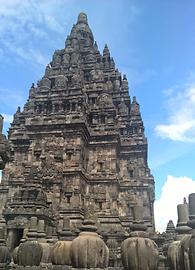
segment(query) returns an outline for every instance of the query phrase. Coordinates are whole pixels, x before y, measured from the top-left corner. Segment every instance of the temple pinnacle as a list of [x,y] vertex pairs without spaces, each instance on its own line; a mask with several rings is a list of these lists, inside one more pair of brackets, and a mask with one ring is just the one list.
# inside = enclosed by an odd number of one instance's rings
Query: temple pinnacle
[[87,15],[85,13],[81,12],[78,17],[77,23],[83,23],[87,24],[88,23],[87,19]]

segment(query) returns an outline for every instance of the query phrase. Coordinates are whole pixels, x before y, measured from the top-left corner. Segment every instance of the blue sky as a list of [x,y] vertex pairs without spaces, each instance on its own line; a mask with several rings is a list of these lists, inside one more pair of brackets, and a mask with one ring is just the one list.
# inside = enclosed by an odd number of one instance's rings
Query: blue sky
[[128,75],[131,96],[136,95],[141,107],[141,112],[145,125],[149,146],[149,164],[156,181],[157,212],[161,211],[164,216],[162,223],[172,215],[174,220],[177,213],[166,210],[165,203],[171,200],[164,192],[166,185],[173,193],[177,192],[173,205],[182,201],[182,197],[191,192],[195,192],[195,172],[194,168],[195,152],[195,59],[194,55],[195,41],[195,19],[194,15],[195,1],[163,0],[139,0],[135,1],[127,0],[8,0],[0,0],[0,63],[0,113],[5,114],[5,133],[8,128],[11,116],[16,110],[17,106],[21,106],[25,103],[31,83],[38,80],[42,77],[46,64],[51,60],[54,50],[63,48],[65,39],[77,17],[79,12],[83,11],[87,13],[89,23],[100,49],[107,43],[120,71]]

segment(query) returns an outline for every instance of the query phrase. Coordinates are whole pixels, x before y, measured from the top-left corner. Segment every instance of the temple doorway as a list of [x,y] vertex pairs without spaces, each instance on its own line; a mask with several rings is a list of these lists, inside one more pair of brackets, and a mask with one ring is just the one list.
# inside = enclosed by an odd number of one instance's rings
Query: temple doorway
[[7,243],[8,247],[11,252],[19,245],[21,240],[23,236],[24,229],[8,229],[8,234]]

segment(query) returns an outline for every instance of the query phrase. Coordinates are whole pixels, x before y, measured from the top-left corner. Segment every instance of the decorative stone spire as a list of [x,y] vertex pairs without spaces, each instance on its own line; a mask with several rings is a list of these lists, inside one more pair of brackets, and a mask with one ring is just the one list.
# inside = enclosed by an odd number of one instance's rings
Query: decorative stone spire
[[128,91],[129,87],[128,88],[128,83],[126,75],[124,73],[122,83],[122,90],[124,91]]
[[61,232],[60,233],[60,240],[70,240],[68,241],[72,240],[73,236],[72,232],[70,230],[70,222],[69,218],[65,217],[64,216],[63,223],[63,228]]
[[98,50],[98,46],[96,40],[94,44],[94,48],[97,52]]
[[187,234],[191,229],[191,228],[187,226],[187,223],[189,219],[188,209],[188,205],[185,203],[183,204],[181,204],[177,205],[178,220],[176,228],[176,232],[180,234]]
[[121,252],[122,262],[125,270],[130,270],[132,269],[137,270],[141,270],[150,269],[157,270],[158,262],[158,251],[156,243],[148,238],[149,235],[144,231],[148,228],[144,225],[143,216],[143,210],[144,210],[143,206],[142,206],[137,205],[133,207],[133,215],[134,219],[133,223],[134,224],[129,227],[134,231],[130,233],[130,237],[123,241],[121,247]]
[[41,239],[41,240],[46,238],[45,227],[45,220],[41,219],[39,221],[38,219],[37,230],[37,238]]
[[81,228],[81,232],[77,238],[76,238],[72,241],[71,250],[71,256],[72,266],[76,268],[104,268],[108,267],[109,253],[108,247],[106,245],[96,232],[97,228],[94,223],[93,220],[85,220],[82,227]]
[[194,235],[195,233],[195,193],[191,193],[188,198],[189,204],[189,220],[188,224],[193,230]]
[[88,24],[88,22],[87,15],[83,12],[81,12],[78,16],[77,24],[81,23]]
[[148,234],[144,232],[147,230],[147,226],[144,223],[143,216],[144,210],[143,206],[135,205],[133,208],[133,223],[134,224],[130,225],[130,228],[133,232],[130,233],[130,236],[133,237],[137,236],[138,237],[146,237],[147,235]]
[[106,43],[105,46],[103,50],[103,57],[109,57],[110,55],[109,49]]
[[169,220],[168,225],[167,223],[166,233],[170,233],[168,234],[172,233],[175,233],[175,228],[174,224],[172,220]]
[[88,23],[87,16],[85,13],[81,12],[78,17],[78,19],[76,25],[73,26],[70,36],[70,40],[72,38],[77,38],[81,46],[80,48],[82,51],[82,47],[88,47],[93,45],[94,44],[94,40],[92,32],[90,28],[89,27]]
[[31,240],[35,240],[37,237],[37,224],[38,220],[37,217],[34,216],[30,218],[30,226],[29,230],[27,234],[28,239]]
[[131,106],[131,114],[134,115],[140,115],[140,111],[139,104],[137,101],[135,96],[134,95],[133,100]]

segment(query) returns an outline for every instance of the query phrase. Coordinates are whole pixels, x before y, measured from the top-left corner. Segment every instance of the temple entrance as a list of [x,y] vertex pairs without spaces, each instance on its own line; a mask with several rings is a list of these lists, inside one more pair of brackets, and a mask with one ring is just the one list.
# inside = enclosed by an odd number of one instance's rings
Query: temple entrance
[[21,238],[22,240],[24,229],[9,229],[8,232],[7,244],[9,249],[12,252],[20,243]]

